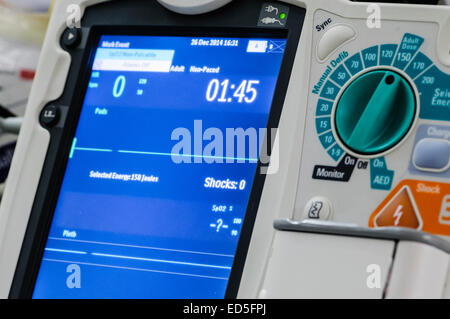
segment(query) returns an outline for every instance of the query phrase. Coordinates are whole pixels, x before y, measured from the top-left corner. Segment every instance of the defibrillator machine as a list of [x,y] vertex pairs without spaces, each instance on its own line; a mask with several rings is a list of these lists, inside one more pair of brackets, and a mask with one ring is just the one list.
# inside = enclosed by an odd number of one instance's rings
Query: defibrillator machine
[[0,298],[430,298],[450,298],[449,265],[450,240],[450,7],[436,1],[389,3],[337,0],[270,1],[232,0],[58,0],[54,8],[0,210]]

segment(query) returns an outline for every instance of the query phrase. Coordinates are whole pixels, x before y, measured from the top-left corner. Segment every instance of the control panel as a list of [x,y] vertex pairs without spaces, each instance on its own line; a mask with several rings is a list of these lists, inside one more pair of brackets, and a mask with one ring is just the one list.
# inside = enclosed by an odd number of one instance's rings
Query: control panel
[[[416,23],[383,21],[382,28],[369,25],[365,19],[344,19],[320,9],[314,16],[315,29],[313,37],[310,86],[305,133],[295,214],[296,219],[321,219],[373,227],[402,226],[420,230],[439,235],[450,236],[450,69],[440,62],[436,54],[436,42],[439,26],[433,23]],[[382,30],[392,30],[389,34]]]

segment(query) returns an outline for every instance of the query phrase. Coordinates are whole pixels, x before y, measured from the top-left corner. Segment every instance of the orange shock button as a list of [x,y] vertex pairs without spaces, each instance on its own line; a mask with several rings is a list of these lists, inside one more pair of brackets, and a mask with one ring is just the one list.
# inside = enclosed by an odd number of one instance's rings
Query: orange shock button
[[369,227],[405,227],[419,229],[433,234],[450,236],[450,184],[426,181],[404,180],[388,195],[372,214],[369,220]]

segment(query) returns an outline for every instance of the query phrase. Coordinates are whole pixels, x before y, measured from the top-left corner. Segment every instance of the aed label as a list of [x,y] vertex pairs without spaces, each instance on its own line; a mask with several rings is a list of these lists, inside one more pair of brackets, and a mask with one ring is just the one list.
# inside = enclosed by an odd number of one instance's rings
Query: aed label
[[389,190],[391,189],[394,177],[394,171],[388,169],[387,166],[386,161],[384,157],[381,158],[373,159],[370,162],[371,172],[370,170],[371,178],[371,188],[378,190]]

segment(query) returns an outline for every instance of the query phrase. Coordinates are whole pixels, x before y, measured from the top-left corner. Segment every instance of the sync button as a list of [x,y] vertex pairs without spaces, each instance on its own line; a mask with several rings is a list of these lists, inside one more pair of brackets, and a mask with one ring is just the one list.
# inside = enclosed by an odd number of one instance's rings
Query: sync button
[[352,28],[346,25],[337,25],[328,30],[323,36],[320,40],[318,45],[317,52],[318,58],[322,61],[326,59],[332,52],[338,48],[343,44],[351,39],[355,37],[356,33]]

